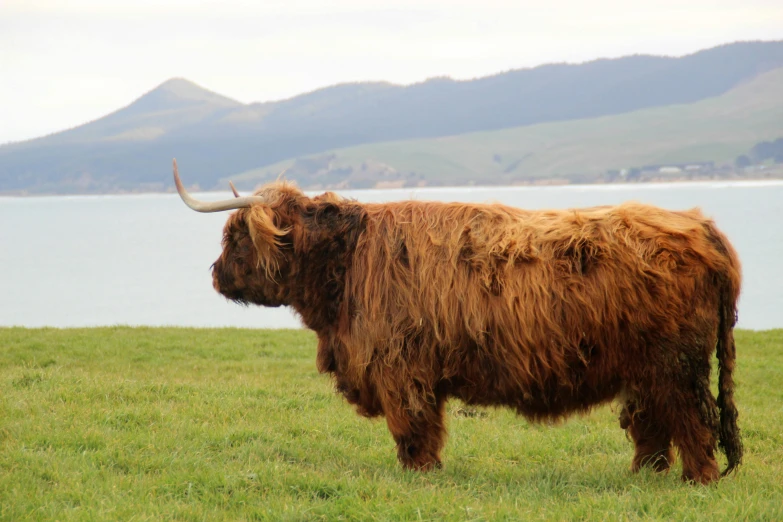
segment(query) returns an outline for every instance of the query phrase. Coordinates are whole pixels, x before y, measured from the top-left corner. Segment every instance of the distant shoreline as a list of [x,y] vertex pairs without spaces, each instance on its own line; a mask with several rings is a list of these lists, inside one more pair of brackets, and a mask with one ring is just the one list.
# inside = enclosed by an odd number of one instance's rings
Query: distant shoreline
[[[776,186],[783,185],[783,171],[773,176],[754,178],[731,178],[660,180],[629,182],[573,183],[519,183],[508,185],[432,185],[374,188],[302,188],[305,193],[316,194],[328,191],[339,193],[399,193],[449,191],[486,191],[502,189],[524,190],[618,190],[638,188],[651,189],[658,189],[676,186],[710,186],[714,188],[719,185],[734,186]],[[110,197],[168,195],[173,195],[177,192],[172,188],[168,190],[94,192],[78,193],[35,192],[19,191],[0,192],[0,199],[31,198],[59,198]],[[228,187],[224,190],[208,190],[188,189],[193,193],[219,196],[231,192]]]

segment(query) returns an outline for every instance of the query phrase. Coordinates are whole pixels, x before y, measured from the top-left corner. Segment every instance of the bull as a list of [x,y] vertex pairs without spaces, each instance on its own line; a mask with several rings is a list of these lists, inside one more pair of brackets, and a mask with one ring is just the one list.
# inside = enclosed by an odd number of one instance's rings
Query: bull
[[[471,204],[413,201],[365,204],[328,192],[311,198],[287,181],[276,181],[247,196],[216,202],[198,202],[182,186],[174,161],[174,180],[180,196],[190,208],[202,212],[233,210],[223,230],[222,253],[212,266],[213,288],[231,301],[269,307],[290,306],[318,337],[316,368],[333,376],[337,390],[365,417],[385,416],[402,467],[421,471],[439,467],[446,434],[444,406],[451,396],[469,405],[509,407],[531,421],[559,420],[617,399],[621,405],[620,424],[636,445],[631,467],[667,471],[675,460],[675,446],[682,460],[682,480],[707,484],[738,468],[743,452],[734,397],[735,344],[733,334],[741,282],[740,261],[728,239],[698,210],[671,211],[637,203],[567,210],[530,211],[497,204]],[[717,400],[710,390],[711,358],[716,353],[719,367]],[[721,474],[715,457],[718,447],[726,454],[727,466]]]

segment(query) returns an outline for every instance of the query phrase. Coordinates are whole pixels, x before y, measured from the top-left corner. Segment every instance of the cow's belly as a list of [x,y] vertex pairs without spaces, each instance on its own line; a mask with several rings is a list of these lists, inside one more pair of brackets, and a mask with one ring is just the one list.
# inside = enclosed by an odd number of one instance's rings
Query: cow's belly
[[484,365],[475,365],[466,368],[463,374],[450,379],[445,387],[450,395],[458,398],[471,405],[495,406],[506,406],[531,419],[541,419],[559,417],[573,412],[584,411],[594,406],[611,400],[619,393],[623,384],[622,378],[605,369],[600,373],[591,370],[579,362],[575,362],[564,375],[546,373],[535,378],[525,375],[515,375],[506,364],[488,365],[485,361]]

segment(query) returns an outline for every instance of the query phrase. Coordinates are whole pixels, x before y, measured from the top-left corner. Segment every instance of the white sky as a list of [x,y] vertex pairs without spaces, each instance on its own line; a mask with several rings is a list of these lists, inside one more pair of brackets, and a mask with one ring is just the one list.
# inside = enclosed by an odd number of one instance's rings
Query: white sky
[[464,79],[556,61],[574,62],[639,53],[681,55],[730,41],[783,39],[783,1],[779,0],[510,0],[131,0],[0,0],[0,143],[22,140],[78,125],[118,109],[173,76],[185,77],[204,87],[243,102],[276,100],[345,81],[384,80],[406,84],[444,75]]

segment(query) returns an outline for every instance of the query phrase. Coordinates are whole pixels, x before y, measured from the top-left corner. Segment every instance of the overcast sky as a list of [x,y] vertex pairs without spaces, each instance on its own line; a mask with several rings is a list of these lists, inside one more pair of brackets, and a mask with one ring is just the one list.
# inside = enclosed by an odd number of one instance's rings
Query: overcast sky
[[596,0],[505,1],[501,0],[209,0],[0,0],[0,143],[21,140],[72,127],[104,115],[127,104],[171,77],[185,77],[204,87],[243,102],[283,99],[321,87],[347,81],[384,80],[406,84],[444,75],[464,79],[556,61],[574,62],[639,53],[680,55],[732,41],[783,39],[783,0],[658,0],[654,1]]

